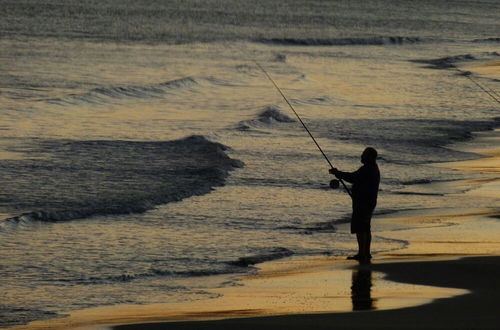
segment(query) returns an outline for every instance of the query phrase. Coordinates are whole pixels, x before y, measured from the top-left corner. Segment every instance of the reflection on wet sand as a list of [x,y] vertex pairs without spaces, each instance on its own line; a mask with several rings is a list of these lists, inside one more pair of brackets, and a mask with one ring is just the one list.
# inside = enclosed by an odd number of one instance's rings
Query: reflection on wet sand
[[369,310],[376,309],[375,304],[375,299],[371,298],[372,278],[372,273],[371,269],[367,268],[363,268],[359,267],[361,268],[353,269],[352,278],[351,294],[352,306],[353,311],[365,310]]

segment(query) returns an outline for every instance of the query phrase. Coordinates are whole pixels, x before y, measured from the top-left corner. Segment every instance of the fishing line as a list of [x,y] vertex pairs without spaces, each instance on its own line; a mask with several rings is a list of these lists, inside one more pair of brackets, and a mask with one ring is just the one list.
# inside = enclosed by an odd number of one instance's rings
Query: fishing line
[[[333,165],[322,149],[312,134],[299,115],[277,84],[268,73],[256,60],[253,61],[256,65],[265,75],[269,79],[288,105],[293,112],[296,116],[315,144],[321,153],[332,169],[335,167]],[[343,186],[347,193],[352,197],[351,191],[348,188],[343,180],[339,178],[339,181]]]
[[500,98],[499,98],[497,93],[493,90],[489,91],[470,76],[471,74],[470,72],[466,72],[461,70],[454,65],[452,67],[459,72],[465,77],[469,79],[471,81],[483,91],[489,95],[493,100],[500,104]]
[[[320,146],[297,112],[284,94],[282,90],[272,78],[269,74],[257,61],[253,60],[256,65],[265,75],[271,82],[291,109],[311,138],[316,146],[330,166],[333,170],[334,166],[333,165]],[[489,90],[483,86],[481,84],[471,77],[469,72],[465,72],[461,70],[457,67],[453,65],[452,67],[475,84],[478,87],[495,101],[500,104],[500,99],[499,95],[495,91],[491,89]],[[350,191],[342,179],[339,179],[339,181],[343,186],[349,195],[352,197],[352,195]]]

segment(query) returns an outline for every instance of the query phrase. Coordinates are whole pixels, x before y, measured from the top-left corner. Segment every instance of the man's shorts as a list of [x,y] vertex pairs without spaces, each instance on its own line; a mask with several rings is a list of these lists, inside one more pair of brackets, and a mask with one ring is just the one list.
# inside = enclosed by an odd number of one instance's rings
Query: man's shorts
[[353,211],[351,221],[351,233],[356,233],[371,232],[371,220],[373,209],[354,208]]

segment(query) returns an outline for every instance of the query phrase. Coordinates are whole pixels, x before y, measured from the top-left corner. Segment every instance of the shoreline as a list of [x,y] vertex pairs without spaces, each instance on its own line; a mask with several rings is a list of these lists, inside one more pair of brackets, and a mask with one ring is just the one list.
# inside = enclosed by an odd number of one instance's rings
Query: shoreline
[[498,279],[500,275],[500,256],[489,257],[475,257],[453,260],[396,262],[372,265],[373,270],[383,271],[391,281],[449,287],[461,287],[470,291],[470,293],[457,296],[437,299],[431,303],[412,307],[364,312],[282,315],[278,316],[228,319],[212,321],[131,324],[112,327],[117,330],[136,329],[144,330],[157,329],[273,329],[281,328],[288,329],[304,329],[312,327],[316,329],[470,329],[498,329],[498,320],[496,303],[500,297],[499,283]]
[[449,298],[468,294],[468,289],[446,288],[436,288],[425,283],[417,284],[409,284],[403,280],[398,282],[388,279],[384,268],[399,264],[436,260],[440,261],[454,259],[449,256],[418,256],[398,258],[390,256],[376,257],[376,261],[370,265],[359,265],[354,261],[349,261],[342,257],[314,256],[316,257],[293,257],[262,263],[257,274],[240,276],[236,285],[208,290],[221,296],[214,299],[199,300],[183,303],[169,303],[146,305],[124,305],[100,307],[71,312],[68,318],[58,318],[33,322],[26,326],[18,326],[13,329],[114,329],[118,325],[129,325],[131,329],[141,324],[166,322],[170,326],[175,322],[193,322],[195,328],[199,322],[215,320],[275,317],[286,315],[329,315],[333,312],[350,314],[354,310],[366,311],[370,310],[379,311],[416,307],[429,304],[436,299]]
[[[281,260],[289,269],[285,269],[275,262],[264,263],[259,275],[243,278],[242,286],[228,289],[225,297],[230,297],[220,306],[221,298],[183,304],[185,309],[171,309],[183,305],[175,304],[161,304],[138,306],[126,305],[101,307],[72,312],[68,318],[59,318],[33,322],[25,326],[18,326],[13,329],[112,329],[116,330],[137,329],[274,329],[278,328],[295,329],[315,328],[324,329],[497,329],[496,303],[500,297],[500,255],[459,257],[450,255],[402,255],[396,256],[382,256],[370,265],[359,265],[355,262],[326,257],[311,258],[308,263],[303,259],[291,266],[290,260]],[[320,310],[313,312],[277,310],[273,311],[258,305],[264,297],[272,302],[267,306],[290,300],[292,295],[302,295],[305,303],[320,299],[312,286],[288,286],[292,281],[309,283],[313,280],[317,283],[328,279],[332,281],[344,281],[345,296],[327,296],[322,298],[333,298],[336,304],[340,302],[341,308],[335,311]],[[265,292],[257,290],[279,282],[283,284],[277,290]],[[253,306],[244,306],[251,294],[252,299],[259,296]],[[385,281],[389,286],[377,293],[381,281]],[[384,301],[389,302],[385,307],[375,306]],[[281,296],[268,297],[272,292]],[[316,290],[324,286],[316,285]]]

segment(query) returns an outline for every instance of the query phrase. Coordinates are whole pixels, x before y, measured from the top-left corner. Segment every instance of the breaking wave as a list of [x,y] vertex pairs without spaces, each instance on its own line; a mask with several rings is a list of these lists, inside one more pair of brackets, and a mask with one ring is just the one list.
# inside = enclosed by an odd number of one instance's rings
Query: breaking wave
[[282,113],[278,107],[273,106],[269,106],[263,111],[260,113],[258,121],[268,123],[275,121],[284,123],[295,122],[295,120]]
[[84,218],[96,215],[139,213],[150,209],[157,205],[181,200],[194,195],[206,194],[214,187],[223,185],[229,171],[244,166],[242,162],[229,157],[225,152],[229,148],[219,143],[214,143],[201,136],[191,136],[184,139],[164,142],[98,141],[42,141],[37,151],[51,155],[43,160],[29,159],[0,161],[0,178],[4,183],[0,198],[1,206],[11,214],[15,214],[17,210],[31,210],[5,220],[4,223],[28,223],[34,221],[49,221],[53,222]]
[[296,121],[295,119],[291,118],[283,113],[282,112],[279,107],[271,105],[264,108],[259,114],[257,119],[249,120],[240,122],[237,128],[240,130],[248,130],[253,127],[260,127],[264,125],[269,125],[275,123],[291,123]]

